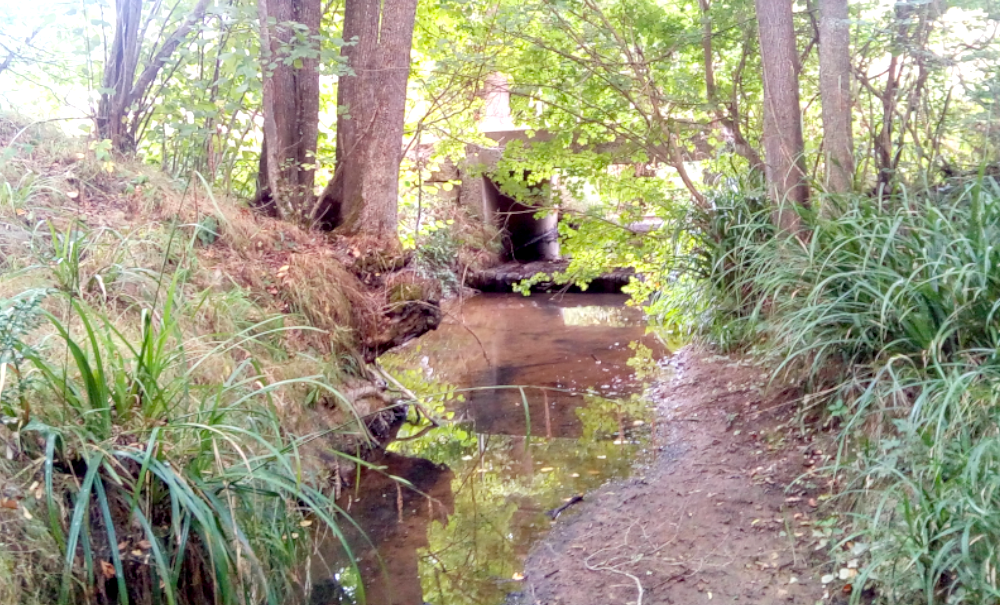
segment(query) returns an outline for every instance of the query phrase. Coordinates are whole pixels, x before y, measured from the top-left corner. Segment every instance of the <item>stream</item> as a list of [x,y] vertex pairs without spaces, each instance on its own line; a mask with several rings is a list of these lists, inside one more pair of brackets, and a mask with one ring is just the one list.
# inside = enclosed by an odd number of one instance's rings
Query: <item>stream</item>
[[[425,425],[405,425],[383,458],[375,461],[381,470],[361,469],[356,487],[338,501],[358,525],[343,530],[357,563],[356,570],[345,562],[339,540],[332,538],[318,546],[319,561],[309,570],[315,585],[311,605],[367,604],[372,605],[499,605],[518,602],[527,551],[552,527],[551,511],[615,478],[626,477],[634,465],[650,455],[648,444],[655,417],[650,403],[640,396],[665,351],[655,336],[648,334],[640,310],[624,306],[627,296],[614,294],[575,294],[553,295],[486,294],[449,306],[447,319],[438,330],[380,358],[381,365],[424,400],[444,425],[427,431]],[[575,514],[571,505],[563,514]]]

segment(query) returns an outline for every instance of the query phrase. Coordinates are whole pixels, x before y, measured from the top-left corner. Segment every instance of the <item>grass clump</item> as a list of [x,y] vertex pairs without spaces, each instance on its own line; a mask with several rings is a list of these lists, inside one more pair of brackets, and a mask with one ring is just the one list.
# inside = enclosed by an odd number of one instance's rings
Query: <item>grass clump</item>
[[867,550],[856,586],[876,586],[880,603],[989,603],[1000,597],[1000,310],[1000,182],[984,176],[882,201],[858,196],[823,198],[823,212],[802,214],[808,235],[800,239],[776,235],[768,211],[751,198],[725,197],[715,216],[700,223],[699,244],[687,258],[702,271],[705,288],[694,306],[702,310],[700,330],[723,344],[747,343],[773,359],[778,371],[804,377],[841,429],[841,456],[837,470],[846,481],[841,502],[851,509],[855,550]]
[[[105,315],[73,299],[68,310],[79,329],[40,307],[41,297],[34,294],[5,308],[7,351],[14,380],[3,411],[14,459],[23,463],[12,478],[22,484],[30,479],[38,494],[13,500],[24,518],[42,518],[63,559],[59,602],[139,603],[280,602],[297,587],[289,573],[309,541],[297,535],[308,516],[338,531],[335,506],[315,485],[297,453],[300,440],[285,433],[268,397],[282,384],[268,384],[249,358],[221,382],[200,384],[192,379],[202,362],[221,349],[237,347],[269,330],[265,324],[218,342],[203,354],[189,355],[174,317],[175,303],[166,302],[159,320],[146,313],[138,341],[130,340]],[[52,326],[56,332],[38,346],[28,344],[22,336],[37,316]],[[165,294],[168,301],[175,296],[173,287]],[[314,377],[299,380],[321,385]]]

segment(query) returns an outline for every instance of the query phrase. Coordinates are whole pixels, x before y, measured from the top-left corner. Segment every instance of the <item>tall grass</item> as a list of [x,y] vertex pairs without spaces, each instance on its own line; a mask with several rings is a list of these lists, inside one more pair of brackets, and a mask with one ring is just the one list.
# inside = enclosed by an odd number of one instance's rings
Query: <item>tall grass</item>
[[[190,357],[179,329],[169,288],[160,318],[145,312],[138,340],[129,339],[107,317],[76,299],[70,305],[79,329],[40,307],[42,297],[34,292],[4,309],[5,368],[12,367],[2,411],[14,433],[18,458],[26,462],[20,473],[41,482],[37,504],[23,499],[26,517],[41,516],[63,557],[58,602],[141,603],[279,603],[301,588],[293,572],[309,545],[305,527],[315,522],[340,535],[338,509],[320,489],[298,453],[303,439],[286,434],[269,398],[283,383],[269,383],[250,357],[215,384],[194,381],[200,364],[221,350],[242,347],[262,335],[285,328],[263,321]],[[49,340],[30,346],[24,337],[40,319],[55,328]],[[302,377],[293,381],[331,390],[319,377]]]
[[841,470],[848,480],[843,502],[852,506],[853,540],[869,547],[858,585],[872,581],[884,603],[986,603],[1000,600],[1000,290],[1000,185],[992,178],[979,178],[882,201],[857,196],[824,198],[822,213],[803,213],[810,235],[802,240],[775,236],[766,208],[730,195],[714,216],[701,223],[700,259],[707,295],[705,333],[723,343],[747,342],[773,358],[778,371],[806,377],[812,389],[826,394],[830,413],[841,419]]
[[235,202],[160,175],[134,163],[116,160],[112,170],[81,143],[45,128],[0,117],[0,603],[85,603],[256,604],[300,601],[308,593],[312,534],[341,537],[340,528],[351,520],[335,506],[340,471],[329,467],[330,455],[344,455],[350,468],[364,462],[335,450],[362,447],[369,435],[342,384],[351,378],[360,304],[368,301],[358,281],[306,231],[250,214]]

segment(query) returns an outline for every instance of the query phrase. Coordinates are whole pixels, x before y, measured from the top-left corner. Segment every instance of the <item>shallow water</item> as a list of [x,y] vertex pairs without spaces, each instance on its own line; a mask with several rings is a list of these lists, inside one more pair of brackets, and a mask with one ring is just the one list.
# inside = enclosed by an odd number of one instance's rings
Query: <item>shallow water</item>
[[653,414],[639,395],[663,351],[656,338],[647,334],[640,311],[624,307],[625,296],[600,294],[534,295],[498,294],[475,297],[453,307],[441,328],[380,359],[384,367],[422,398],[447,424],[420,435],[425,425],[405,427],[380,464],[382,471],[362,471],[358,488],[340,500],[364,532],[347,530],[361,578],[328,556],[324,567],[311,570],[318,588],[311,601],[317,605],[360,602],[361,583],[369,605],[498,605],[515,599],[528,549],[551,528],[550,510],[615,478],[627,475],[631,467],[645,455]]

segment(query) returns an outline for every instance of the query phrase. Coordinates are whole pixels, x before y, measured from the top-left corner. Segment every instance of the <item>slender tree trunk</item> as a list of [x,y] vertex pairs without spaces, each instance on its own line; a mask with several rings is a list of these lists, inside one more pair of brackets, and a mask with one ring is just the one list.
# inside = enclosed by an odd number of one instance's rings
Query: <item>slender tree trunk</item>
[[705,71],[706,97],[710,103],[715,100],[716,92],[716,87],[715,82],[712,37],[712,23],[710,9],[711,8],[709,0],[699,0],[699,5],[702,16],[702,46]]
[[96,119],[98,136],[103,139],[110,139],[115,150],[124,153],[131,153],[135,151],[143,114],[150,108],[151,100],[146,97],[154,81],[179,45],[186,39],[197,22],[203,19],[211,0],[199,0],[193,9],[176,27],[171,33],[162,39],[151,54],[151,59],[137,76],[140,54],[146,28],[140,30],[143,0],[117,0],[115,6],[116,18],[115,31],[108,60],[105,66],[102,82],[103,90],[99,101]]
[[819,0],[820,18],[819,28],[820,34],[819,60],[820,66],[820,87],[823,125],[826,187],[829,191],[843,193],[853,189],[854,165],[852,123],[851,77],[852,73],[849,47],[850,35],[847,0]]
[[[739,113],[738,104],[739,86],[749,50],[750,40],[745,40],[740,61],[733,75],[733,89],[730,101],[715,107],[717,122],[725,139],[732,145],[735,152],[748,161],[751,171],[764,171],[764,164],[757,150],[745,139],[739,124]],[[711,7],[709,0],[699,0],[702,17],[702,46],[705,68],[706,98],[709,104],[714,106],[719,102],[715,78],[714,57],[712,39],[712,30]]]
[[318,48],[314,47],[296,54],[302,56],[292,62],[287,55],[294,44],[301,44],[290,24],[294,22],[306,27],[307,44],[314,45],[320,28],[321,0],[258,0],[258,10],[261,26],[264,117],[264,145],[262,151],[256,205],[287,220],[302,222],[309,220],[314,201],[315,159],[318,134],[319,100]]
[[102,83],[103,90],[99,102],[97,118],[98,137],[111,140],[113,148],[122,152],[134,151],[136,142],[129,139],[128,133],[127,116],[128,104],[139,56],[139,32],[142,4],[142,0],[118,0],[115,4],[116,18],[114,35],[110,52],[103,76]]
[[338,121],[337,164],[334,177],[324,191],[318,203],[316,216],[329,227],[337,227],[343,234],[364,235],[389,242],[396,242],[399,167],[401,159],[406,97],[417,0],[348,0],[345,9],[345,40],[357,39],[357,44],[343,51],[356,75],[340,78],[338,98],[342,114]]
[[798,61],[793,23],[792,0],[756,0],[764,83],[764,140],[766,172],[770,195],[777,208],[775,214],[776,225],[782,230],[791,233],[799,233],[801,226],[795,205],[808,205],[809,192],[806,180],[797,70]]

